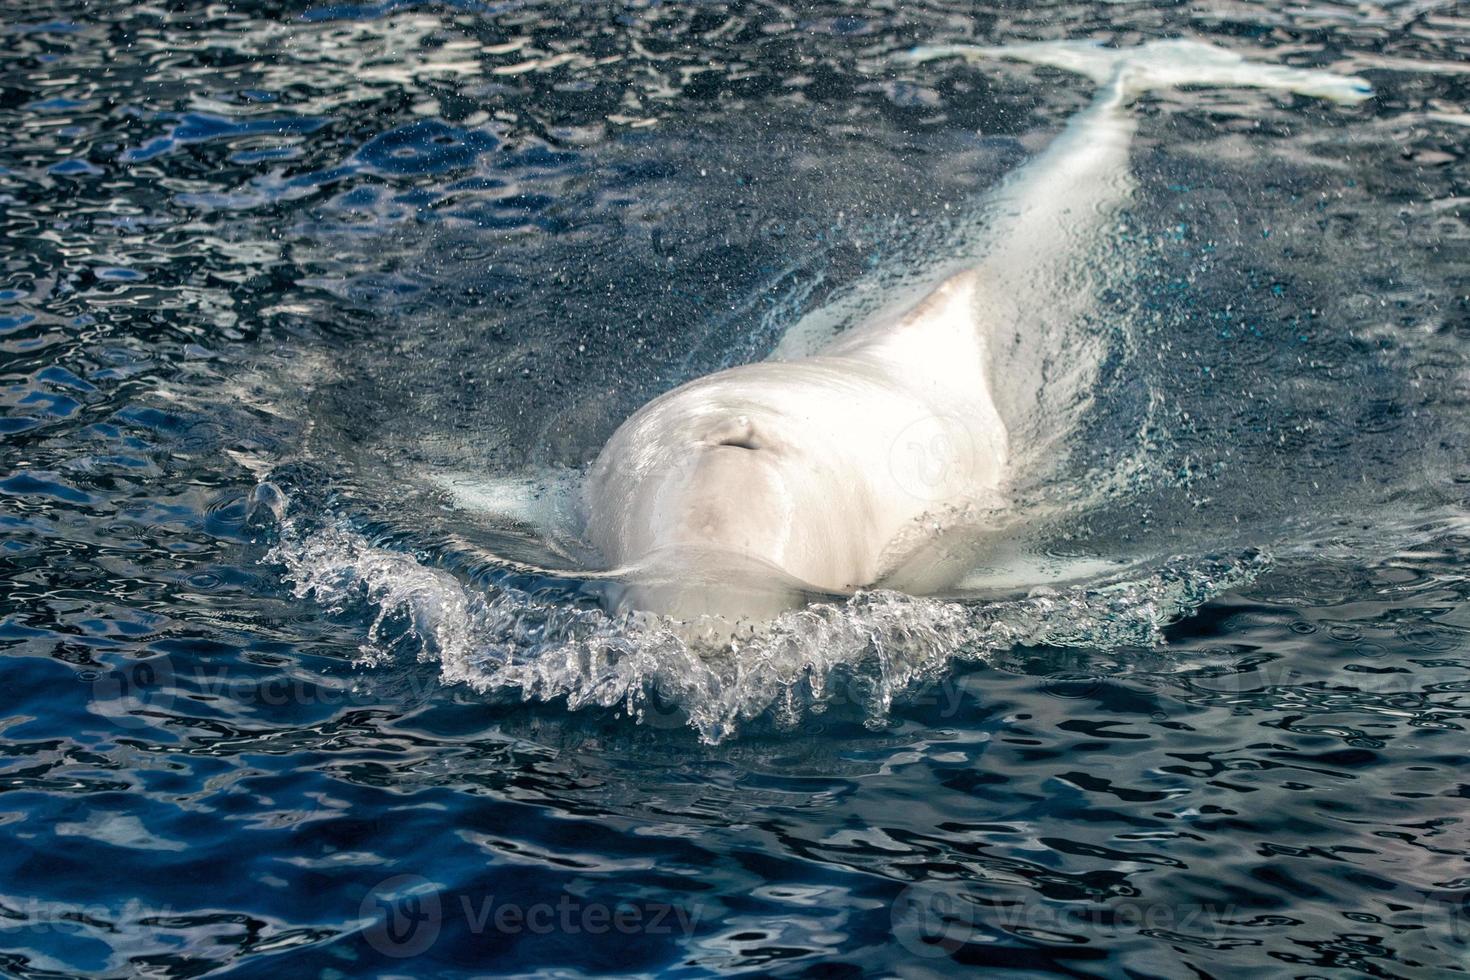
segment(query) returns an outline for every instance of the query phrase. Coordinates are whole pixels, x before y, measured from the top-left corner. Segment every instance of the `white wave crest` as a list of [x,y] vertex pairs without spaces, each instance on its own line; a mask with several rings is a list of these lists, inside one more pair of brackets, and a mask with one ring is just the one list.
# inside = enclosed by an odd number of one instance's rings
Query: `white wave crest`
[[957,660],[978,660],[1019,645],[1111,647],[1161,644],[1163,627],[1212,597],[1248,582],[1265,566],[1262,557],[1166,561],[1148,576],[985,604],[912,597],[891,591],[866,591],[841,604],[814,604],[735,637],[701,641],[679,623],[641,614],[618,617],[494,585],[481,590],[409,554],[376,545],[344,523],[302,533],[287,520],[279,543],[266,558],[284,565],[297,597],[311,596],[334,612],[366,600],[374,616],[361,649],[360,663],[382,664],[408,641],[422,661],[439,661],[443,679],[482,692],[511,690],[528,699],[565,699],[569,708],[622,708],[642,723],[688,724],[708,743],[736,733],[740,723],[774,709],[777,718],[794,723],[805,711],[821,712],[830,698],[834,677],[860,675],[861,706],[870,722],[881,723],[895,697],[938,675]]

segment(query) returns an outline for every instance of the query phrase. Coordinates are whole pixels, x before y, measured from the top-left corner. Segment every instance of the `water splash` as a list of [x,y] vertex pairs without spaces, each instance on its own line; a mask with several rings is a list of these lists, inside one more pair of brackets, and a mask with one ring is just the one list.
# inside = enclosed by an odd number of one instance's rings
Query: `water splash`
[[376,666],[408,654],[439,664],[443,679],[482,692],[511,691],[528,700],[564,700],[569,708],[621,708],[643,724],[687,725],[712,744],[737,733],[741,724],[768,713],[788,726],[831,705],[836,685],[855,697],[867,724],[881,725],[892,703],[960,661],[980,661],[1019,645],[1112,647],[1161,644],[1163,627],[1213,597],[1251,581],[1268,563],[1259,552],[1200,559],[1173,558],[1126,578],[984,604],[913,597],[890,591],[865,591],[840,604],[817,603],[735,636],[713,641],[674,621],[642,614],[612,617],[598,609],[544,599],[510,585],[471,586],[428,559],[378,545],[345,521],[305,530],[292,518],[266,559],[283,564],[296,596],[311,596],[335,613],[365,606],[372,618],[358,662]]

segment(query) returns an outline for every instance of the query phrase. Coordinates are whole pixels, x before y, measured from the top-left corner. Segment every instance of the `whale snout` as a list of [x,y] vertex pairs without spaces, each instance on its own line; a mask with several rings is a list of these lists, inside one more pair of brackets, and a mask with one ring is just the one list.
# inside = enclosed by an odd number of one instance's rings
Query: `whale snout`
[[822,511],[834,505],[809,449],[774,424],[748,414],[730,413],[661,431],[657,440],[620,445],[618,458],[604,461],[594,475],[590,530],[605,559],[625,573],[623,584],[608,594],[613,612],[645,611],[683,620],[716,617],[732,621],[766,620],[803,605],[815,591],[843,589],[851,576],[832,570],[833,556],[845,546],[834,538]]
[[796,579],[775,566],[745,554],[730,552],[716,547],[668,547],[647,556],[629,571],[625,580],[610,586],[606,591],[608,605],[613,613],[650,612],[686,622],[706,622],[712,618],[723,620],[726,631],[741,624],[767,621],[826,595],[822,591]]

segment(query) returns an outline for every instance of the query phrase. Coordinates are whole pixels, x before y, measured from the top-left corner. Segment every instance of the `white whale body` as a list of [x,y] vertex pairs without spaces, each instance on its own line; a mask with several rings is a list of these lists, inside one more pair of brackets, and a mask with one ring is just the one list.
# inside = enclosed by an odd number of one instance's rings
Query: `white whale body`
[[953,586],[966,572],[966,552],[943,543],[1002,507],[1013,475],[1052,455],[1082,411],[1101,356],[1098,343],[1073,328],[1094,305],[1098,276],[1086,273],[1087,262],[1132,190],[1127,151],[1136,126],[1127,106],[1139,92],[1164,86],[1209,85],[1279,89],[1351,104],[1372,94],[1359,78],[1257,63],[1211,45],[1177,39],[1112,50],[1087,42],[1048,42],[995,48],[954,45],[919,48],[904,57],[910,64],[945,57],[1019,60],[1073,71],[1100,83],[1097,96],[1048,147],[981,201],[985,241],[960,267],[938,266],[926,294],[893,298],[857,322],[839,305],[793,325],[770,360],[716,372],[657,397],[620,425],[587,473],[580,492],[582,535],[615,571],[617,606],[690,619],[711,615],[733,620],[767,618],[817,595],[842,595],[875,585],[931,594]]
[[[625,603],[674,615],[764,616],[793,605],[802,589],[841,594],[878,581],[897,559],[927,514],[939,517],[998,489],[1008,458],[1006,430],[989,391],[984,333],[974,329],[976,277],[953,277],[916,308],[881,330],[857,331],[809,358],[746,365],[698,379],[652,401],[617,430],[590,471],[586,487],[589,538],[611,562],[639,566]],[[728,574],[712,587],[688,575],[711,566]],[[762,565],[785,573],[771,584]],[[771,586],[750,588],[752,575]]]

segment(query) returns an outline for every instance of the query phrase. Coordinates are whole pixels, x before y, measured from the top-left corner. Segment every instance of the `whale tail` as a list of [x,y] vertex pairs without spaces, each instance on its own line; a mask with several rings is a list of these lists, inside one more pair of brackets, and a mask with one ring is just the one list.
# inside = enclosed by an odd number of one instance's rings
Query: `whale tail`
[[951,44],[916,47],[900,58],[913,63],[956,56],[974,62],[997,59],[1015,60],[1054,67],[1088,77],[1100,85],[1117,85],[1122,96],[1133,96],[1146,90],[1191,85],[1282,90],[1348,104],[1370,99],[1374,90],[1364,79],[1323,70],[1294,68],[1250,61],[1235,52],[1198,41],[1177,39],[1153,41],[1132,48],[1109,48],[1092,41],[1029,42],[1003,46]]
[[910,64],[957,56],[975,64],[1004,59],[1059,68],[1091,79],[1099,86],[1091,106],[1073,115],[1047,147],[988,193],[974,223],[977,278],[984,288],[976,291],[975,320],[986,340],[995,404],[1010,433],[1012,471],[1046,473],[1051,461],[1066,455],[1067,439],[1080,423],[1107,352],[1106,335],[1087,326],[1098,304],[1097,281],[1078,269],[1106,267],[1117,282],[1124,280],[1128,253],[1112,249],[1101,262],[1097,257],[1115,243],[1110,230],[1135,187],[1128,159],[1138,120],[1127,106],[1145,91],[1183,86],[1206,86],[1286,91],[1348,103],[1362,102],[1373,94],[1366,80],[1328,71],[1264,64],[1198,40],[1155,40],[1135,47],[1112,48],[1090,41],[1033,42],[1002,46],[940,45],[917,48],[899,57]]

